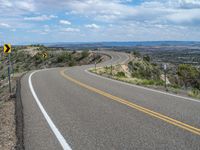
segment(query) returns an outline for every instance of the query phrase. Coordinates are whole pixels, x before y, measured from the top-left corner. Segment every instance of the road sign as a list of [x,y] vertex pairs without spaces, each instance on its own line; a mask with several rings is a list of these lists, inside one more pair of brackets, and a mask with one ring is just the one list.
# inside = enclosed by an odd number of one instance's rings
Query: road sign
[[167,69],[167,65],[165,63],[163,67],[166,72]]
[[167,91],[167,65],[165,63],[163,66],[165,79],[165,88]]
[[11,44],[4,44],[4,53],[7,54],[11,53]]
[[47,58],[48,56],[48,54],[46,52],[42,54],[43,58]]

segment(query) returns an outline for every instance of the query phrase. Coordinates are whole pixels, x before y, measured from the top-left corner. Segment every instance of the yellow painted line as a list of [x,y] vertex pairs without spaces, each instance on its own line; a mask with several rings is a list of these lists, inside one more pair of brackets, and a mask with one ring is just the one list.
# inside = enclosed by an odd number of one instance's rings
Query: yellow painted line
[[118,97],[105,92],[88,85],[85,84],[77,80],[76,80],[69,76],[65,74],[65,70],[60,71],[60,73],[63,77],[79,85],[80,86],[85,88],[89,90],[104,96],[108,98],[130,107],[140,111],[156,118],[158,118],[164,121],[174,125],[191,132],[195,134],[200,135],[200,129],[187,124],[182,122],[169,117],[159,113],[143,107],[133,103],[129,101]]

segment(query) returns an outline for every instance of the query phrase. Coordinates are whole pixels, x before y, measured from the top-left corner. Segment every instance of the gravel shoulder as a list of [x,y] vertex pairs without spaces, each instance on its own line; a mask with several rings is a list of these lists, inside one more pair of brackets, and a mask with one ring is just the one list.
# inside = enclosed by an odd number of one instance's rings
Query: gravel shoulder
[[[15,100],[13,99],[8,99],[8,97],[6,96],[3,98],[5,99],[0,101],[0,135],[0,149],[3,150],[14,150],[15,148],[16,142],[17,140],[15,132],[16,131],[15,114]],[[1,92],[1,98],[3,94]],[[6,87],[5,90],[7,89]],[[5,93],[4,94],[5,96]]]

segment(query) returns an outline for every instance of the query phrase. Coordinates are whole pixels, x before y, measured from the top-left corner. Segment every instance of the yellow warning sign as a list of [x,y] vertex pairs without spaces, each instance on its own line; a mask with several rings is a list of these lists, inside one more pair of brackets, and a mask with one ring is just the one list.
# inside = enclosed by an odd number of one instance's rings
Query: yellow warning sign
[[48,56],[48,54],[46,52],[42,54],[43,58],[47,58]]
[[4,44],[4,53],[8,54],[11,53],[11,44]]

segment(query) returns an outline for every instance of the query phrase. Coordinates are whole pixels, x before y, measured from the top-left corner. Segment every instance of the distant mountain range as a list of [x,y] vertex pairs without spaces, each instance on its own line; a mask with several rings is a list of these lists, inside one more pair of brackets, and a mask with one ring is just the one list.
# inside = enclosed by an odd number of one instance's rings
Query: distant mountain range
[[143,42],[87,42],[89,43],[85,42],[75,43],[77,42],[71,43],[66,42],[50,43],[42,43],[46,46],[53,47],[61,47],[70,48],[77,47],[75,48],[81,47],[90,48],[107,47],[125,47],[142,46],[200,46],[200,41],[145,41]]

